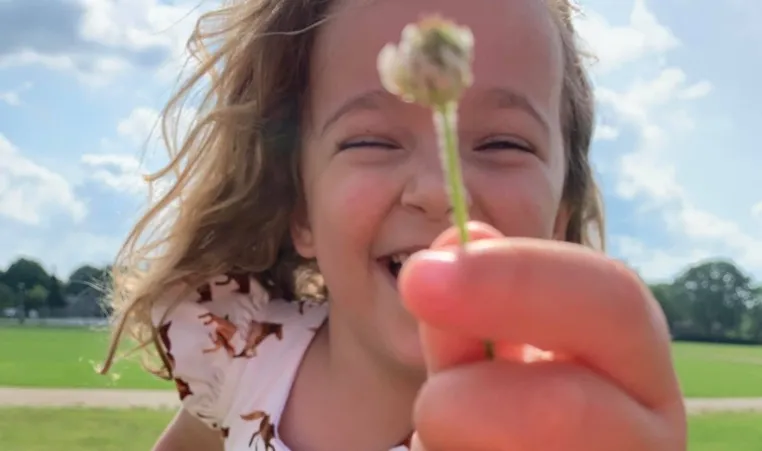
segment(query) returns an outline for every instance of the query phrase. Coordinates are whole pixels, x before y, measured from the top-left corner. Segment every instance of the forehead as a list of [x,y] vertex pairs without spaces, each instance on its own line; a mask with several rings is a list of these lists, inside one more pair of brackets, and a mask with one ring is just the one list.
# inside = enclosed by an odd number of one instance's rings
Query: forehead
[[[499,87],[506,87],[527,97],[539,107],[553,109],[561,88],[563,65],[560,36],[545,0],[337,0],[331,19],[321,26],[313,52],[311,78],[314,105],[318,109],[335,107],[353,95],[380,87],[376,64],[377,54],[386,43],[399,41],[401,31],[406,24],[418,20],[423,14],[438,13],[460,24],[470,27],[475,37],[473,95]],[[471,94],[467,93],[464,103]]]

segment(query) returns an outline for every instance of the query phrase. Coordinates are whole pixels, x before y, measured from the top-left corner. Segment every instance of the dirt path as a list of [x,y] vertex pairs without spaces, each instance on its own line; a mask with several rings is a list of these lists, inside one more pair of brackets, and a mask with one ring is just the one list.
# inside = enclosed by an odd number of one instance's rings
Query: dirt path
[[[0,387],[0,407],[17,406],[64,407],[80,406],[85,407],[122,408],[138,407],[153,408],[177,408],[180,403],[174,391],[158,390],[127,390],[105,389],[44,389],[6,388]],[[740,412],[745,411],[762,412],[762,398],[721,398],[719,399],[688,399],[686,402],[689,413],[728,412]]]
[[690,414],[694,414],[718,412],[762,412],[762,398],[710,398],[706,399],[702,398],[688,398],[686,402],[687,409]]
[[139,407],[156,408],[175,408],[179,406],[179,399],[174,391],[160,390],[129,390],[107,389],[56,389],[16,388],[0,387],[0,406],[4,407],[13,406],[69,407],[77,406],[88,407],[121,408]]

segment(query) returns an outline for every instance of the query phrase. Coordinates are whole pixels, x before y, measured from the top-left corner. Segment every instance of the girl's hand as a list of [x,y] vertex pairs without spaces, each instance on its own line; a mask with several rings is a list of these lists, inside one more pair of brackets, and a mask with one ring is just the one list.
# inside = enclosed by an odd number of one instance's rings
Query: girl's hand
[[[686,447],[685,409],[671,359],[669,334],[664,316],[646,286],[622,264],[577,245],[542,240],[506,238],[488,226],[473,223],[468,226],[473,240],[464,251],[458,247],[456,230],[447,230],[432,246],[432,250],[419,253],[408,261],[400,277],[401,294],[408,308],[421,322],[421,336],[430,376],[420,392],[414,411],[415,428],[414,451],[684,451]],[[529,364],[521,362],[519,352],[523,343],[559,353],[564,359]],[[486,361],[483,342],[489,339],[495,343],[495,361]]]

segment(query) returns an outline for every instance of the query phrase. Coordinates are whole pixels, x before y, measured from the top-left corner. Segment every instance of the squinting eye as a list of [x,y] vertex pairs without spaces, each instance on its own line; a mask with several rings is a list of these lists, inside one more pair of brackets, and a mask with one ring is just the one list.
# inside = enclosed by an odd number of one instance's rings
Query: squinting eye
[[385,141],[376,140],[368,139],[363,139],[361,140],[349,141],[339,144],[338,149],[340,151],[357,148],[374,148],[388,150],[394,150],[399,149],[398,145],[391,142]]
[[483,143],[474,148],[477,151],[512,150],[517,150],[527,152],[534,152],[533,148],[527,143],[515,140],[495,139]]

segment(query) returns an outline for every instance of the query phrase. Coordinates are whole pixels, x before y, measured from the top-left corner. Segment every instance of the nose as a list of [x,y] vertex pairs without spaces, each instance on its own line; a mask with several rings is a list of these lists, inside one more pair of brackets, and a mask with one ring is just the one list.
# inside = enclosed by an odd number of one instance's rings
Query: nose
[[[418,164],[414,167],[411,175],[408,179],[401,197],[401,202],[404,207],[423,214],[429,219],[435,221],[448,220],[452,210],[448,193],[447,182],[441,163],[436,158],[419,159]],[[471,197],[466,189],[467,210],[471,208]]]

